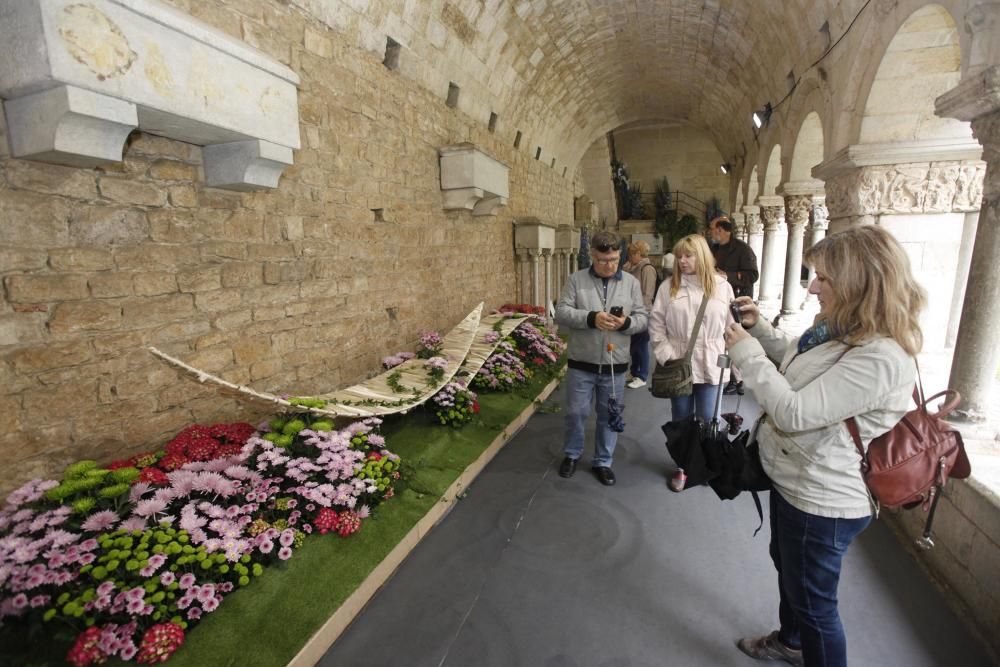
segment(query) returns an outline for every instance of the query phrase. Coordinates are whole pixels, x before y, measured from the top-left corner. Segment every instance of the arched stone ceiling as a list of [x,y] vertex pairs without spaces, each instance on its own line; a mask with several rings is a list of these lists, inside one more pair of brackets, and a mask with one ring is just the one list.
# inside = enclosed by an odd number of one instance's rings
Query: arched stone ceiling
[[[341,30],[359,30],[361,44],[374,52],[385,48],[385,34],[399,42],[415,57],[400,69],[443,96],[449,78],[462,88],[460,109],[479,119],[497,111],[503,133],[513,136],[515,129],[523,131],[529,151],[541,146],[543,155],[574,166],[590,144],[604,132],[634,120],[654,118],[687,122],[705,129],[724,156],[736,156],[753,138],[748,115],[767,100],[775,104],[789,92],[788,73],[798,78],[848,26],[866,0],[404,0],[346,0],[351,10],[335,11],[323,0],[291,0]],[[829,21],[829,39],[819,31]]]

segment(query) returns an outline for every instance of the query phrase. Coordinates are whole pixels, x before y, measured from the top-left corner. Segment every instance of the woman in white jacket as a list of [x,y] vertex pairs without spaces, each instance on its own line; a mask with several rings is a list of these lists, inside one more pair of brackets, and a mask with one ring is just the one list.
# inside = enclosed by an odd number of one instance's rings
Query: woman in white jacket
[[728,306],[734,297],[732,288],[726,279],[716,273],[713,256],[705,239],[699,235],[689,235],[679,240],[674,247],[675,264],[669,287],[664,286],[657,293],[649,318],[648,330],[656,359],[660,363],[685,357],[690,338],[703,298],[709,298],[691,359],[694,388],[692,396],[671,399],[671,418],[677,421],[696,415],[707,422],[712,416],[721,370],[716,363],[718,355],[725,351],[724,335],[727,324],[734,322]]
[[735,323],[725,332],[732,359],[741,369],[745,384],[765,413],[755,430],[763,467],[774,484],[770,496],[771,557],[779,576],[779,629],[765,636],[739,640],[739,649],[760,660],[782,660],[809,667],[846,667],[846,641],[837,606],[837,591],[843,556],[854,538],[869,524],[874,505],[860,471],[861,458],[843,420],[855,416],[865,448],[871,440],[892,428],[907,411],[915,380],[915,357],[923,342],[918,320],[926,295],[912,276],[908,259],[898,242],[881,227],[866,224],[831,236],[811,247],[803,259],[817,271],[808,291],[819,298],[820,312],[811,328],[795,339],[774,329],[760,317],[750,297],[739,297],[743,328]]

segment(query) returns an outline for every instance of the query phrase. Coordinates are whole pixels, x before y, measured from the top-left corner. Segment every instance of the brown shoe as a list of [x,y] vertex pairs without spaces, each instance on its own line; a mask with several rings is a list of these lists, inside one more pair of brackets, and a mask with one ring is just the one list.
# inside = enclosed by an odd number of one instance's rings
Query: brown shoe
[[737,647],[748,656],[758,660],[783,660],[797,667],[803,667],[804,663],[801,650],[788,647],[781,642],[778,637],[779,632],[777,630],[765,636],[740,639],[737,643]]

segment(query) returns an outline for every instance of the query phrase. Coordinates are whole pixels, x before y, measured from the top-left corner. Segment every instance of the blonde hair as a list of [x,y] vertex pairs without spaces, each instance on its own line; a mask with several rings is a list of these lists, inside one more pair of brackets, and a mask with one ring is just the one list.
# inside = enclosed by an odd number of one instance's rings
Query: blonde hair
[[918,318],[926,303],[926,293],[913,276],[908,256],[895,238],[884,228],[874,225],[861,225],[827,237],[810,248],[804,255],[804,261],[829,278],[835,302],[826,305],[828,325],[839,339],[850,344],[857,344],[876,335],[891,337],[912,357],[919,353],[923,340]]
[[628,254],[637,253],[642,257],[647,257],[649,253],[650,248],[648,243],[640,240],[629,244],[627,250]]
[[710,249],[704,237],[698,234],[693,234],[684,237],[675,244],[672,251],[675,257],[674,270],[671,279],[671,297],[677,296],[681,283],[681,273],[678,262],[681,255],[693,255],[696,260],[696,274],[703,287],[706,298],[711,298],[714,294],[716,281],[715,272],[715,261]]

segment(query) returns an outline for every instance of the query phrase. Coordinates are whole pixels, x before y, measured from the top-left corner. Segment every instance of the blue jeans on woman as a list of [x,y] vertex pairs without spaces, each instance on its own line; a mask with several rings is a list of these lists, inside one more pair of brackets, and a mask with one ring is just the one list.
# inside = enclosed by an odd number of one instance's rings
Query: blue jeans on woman
[[625,387],[625,373],[612,374],[600,374],[568,367],[565,380],[566,394],[564,455],[575,460],[582,455],[585,443],[585,428],[586,422],[591,413],[591,406],[596,402],[595,453],[591,461],[591,467],[611,467],[618,434],[608,427],[608,400],[612,392],[612,381],[618,401],[622,401]]
[[846,639],[838,610],[837,592],[843,556],[853,539],[867,527],[871,520],[871,516],[854,519],[834,519],[810,514],[797,509],[781,496],[777,490],[770,491],[770,525],[771,531],[770,554],[779,575],[779,640],[788,647],[802,650],[804,664],[810,667],[847,667]]
[[710,422],[714,413],[716,396],[720,385],[705,384],[693,384],[693,394],[688,396],[670,399],[671,405],[671,420],[676,421],[688,419],[697,413],[697,417],[706,423]]
[[640,378],[645,381],[648,380],[650,365],[650,353],[649,349],[650,337],[648,331],[644,331],[632,335],[630,341],[631,366],[630,368],[632,376]]

